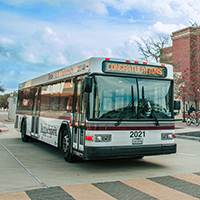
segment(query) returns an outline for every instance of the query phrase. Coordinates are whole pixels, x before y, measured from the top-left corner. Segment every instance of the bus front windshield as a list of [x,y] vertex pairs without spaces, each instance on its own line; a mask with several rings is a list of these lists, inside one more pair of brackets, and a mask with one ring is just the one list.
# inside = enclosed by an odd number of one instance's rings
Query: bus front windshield
[[93,87],[89,97],[90,98],[89,113],[89,119],[115,120],[122,120],[155,119],[157,120],[162,119],[173,119],[172,104],[172,81],[168,80],[157,80],[137,78],[124,77],[102,76],[98,75],[93,77]]

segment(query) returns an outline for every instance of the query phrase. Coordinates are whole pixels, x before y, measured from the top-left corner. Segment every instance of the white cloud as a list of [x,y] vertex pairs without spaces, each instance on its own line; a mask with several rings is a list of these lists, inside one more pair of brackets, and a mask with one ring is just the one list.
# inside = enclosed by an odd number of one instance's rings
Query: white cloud
[[[131,59],[136,59],[140,58],[136,41],[140,41],[140,37],[146,39],[150,37],[157,39],[159,35],[170,35],[172,32],[190,25],[188,20],[193,19],[200,23],[200,0],[162,0],[151,0],[151,2],[144,0],[62,0],[17,0],[0,0],[0,1],[17,8],[15,12],[2,10],[0,14],[0,60],[1,70],[3,78],[1,80],[9,84],[8,76],[10,71],[14,72],[10,76],[10,80],[17,83],[67,65],[92,56],[117,57]],[[65,14],[65,20],[51,20],[48,16],[48,10],[49,6],[54,13],[55,17],[58,11],[72,8],[75,13],[73,17],[77,20],[68,20],[68,13]],[[31,15],[26,16],[25,12],[21,14],[19,10],[35,8],[41,4],[47,8],[46,17],[42,19],[39,17],[35,18]],[[9,88],[14,88],[12,83]],[[8,65],[13,66],[8,69]],[[85,19],[84,14],[88,16]],[[22,76],[18,76],[21,72]]]
[[99,14],[104,14],[102,15],[108,14],[108,6],[110,6],[122,13],[136,9],[145,12],[152,12],[157,15],[166,17],[171,19],[178,18],[185,16],[191,18],[196,17],[199,21],[200,17],[199,18],[200,10],[199,11],[200,4],[200,0],[161,0],[163,1],[157,0],[151,0],[151,4],[148,0],[90,0],[83,0],[85,1],[77,0],[72,0],[74,1],[68,0],[28,0],[30,1],[24,0],[0,0],[9,5],[21,7],[19,6],[25,6],[36,7],[39,3],[43,2],[44,5],[54,7],[72,7],[80,11],[85,11],[89,10],[92,12]]
[[69,64],[69,63],[66,58],[63,54],[62,52],[59,52],[57,56],[55,54],[54,58],[57,63],[61,65],[65,65]]
[[96,13],[101,15],[105,15],[108,14],[108,11],[106,7],[108,2],[105,0],[83,0],[85,1],[80,4],[79,3],[82,1],[77,1],[78,5],[79,4],[78,8],[79,6],[80,11],[89,10]]
[[0,36],[0,43],[3,43],[5,44],[8,43],[6,44],[13,43],[15,42],[13,40],[9,38],[4,36]]
[[181,24],[175,25],[177,24],[165,24],[161,22],[156,22],[158,23],[154,24],[153,25],[148,27],[148,29],[151,33],[155,35],[156,33],[156,35],[161,34],[166,34],[170,35],[173,32],[180,29],[185,27],[185,25]]
[[45,26],[47,27],[45,27],[33,34],[34,41],[35,40],[42,42],[42,44],[51,45],[55,48],[61,49],[65,46],[65,42],[60,38],[56,32],[52,30],[52,28]]
[[166,18],[171,19],[182,18],[183,20],[183,16],[191,18],[194,18],[198,20],[200,19],[199,14],[200,16],[200,11],[199,9],[200,5],[200,1],[198,0],[183,0],[185,1],[179,0],[161,0],[163,1],[157,0],[151,0],[151,3],[147,0],[121,0],[119,1],[114,1],[110,2],[110,0],[108,3],[118,10],[123,13],[136,9],[144,13],[154,13],[155,15],[162,16]]
[[77,0],[55,0],[57,1],[53,0],[16,0],[1,0],[1,2],[3,2],[9,5],[20,7],[24,6],[33,7],[37,6],[41,2],[47,5],[47,6],[58,7],[63,6],[74,7],[78,10],[82,12],[86,10],[86,11],[89,10],[95,13],[103,15],[108,13],[108,11],[106,7],[109,2],[113,0],[83,0],[85,1]]
[[37,60],[33,53],[29,53],[28,58],[29,61],[32,62],[36,62]]
[[135,41],[140,41],[140,37],[136,35],[132,35],[125,41],[125,45],[130,46],[134,45],[135,43]]
[[21,6],[32,6],[37,5],[41,2],[46,3],[44,4],[54,6],[56,5],[60,5],[61,2],[63,2],[63,0],[55,0],[57,1],[53,0],[27,0],[29,1],[25,0],[1,0],[1,2],[3,2],[9,5],[20,7]]
[[[65,8],[72,8],[77,11],[87,13],[89,10],[89,13],[95,13],[99,15],[104,15],[109,16],[109,7],[114,8],[122,14],[126,14],[129,10],[132,14],[135,10],[140,12],[142,18],[142,15],[148,14],[155,17],[155,18],[160,17],[165,18],[166,22],[172,22],[172,20],[177,23],[189,23],[190,18],[200,22],[200,0],[161,0],[163,1],[157,0],[151,0],[150,4],[148,0],[88,0],[57,0],[58,1],[52,0],[17,0],[19,1],[13,0],[0,0],[6,4],[18,7],[28,6],[31,8],[37,7],[41,2],[48,7],[54,8],[55,10],[60,7]],[[135,19],[130,18],[130,22],[133,23]]]

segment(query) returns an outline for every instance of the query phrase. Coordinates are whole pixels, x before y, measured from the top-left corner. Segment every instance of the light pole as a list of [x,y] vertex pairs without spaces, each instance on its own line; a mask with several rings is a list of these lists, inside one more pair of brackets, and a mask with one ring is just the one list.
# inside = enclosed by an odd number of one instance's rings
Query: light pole
[[197,99],[198,99],[197,106],[196,111],[197,109],[197,117],[200,117],[198,116],[199,104],[199,89],[197,89],[198,96]]
[[183,94],[184,92],[183,99],[183,117],[182,122],[186,122],[185,117],[185,82],[182,83],[183,89]]

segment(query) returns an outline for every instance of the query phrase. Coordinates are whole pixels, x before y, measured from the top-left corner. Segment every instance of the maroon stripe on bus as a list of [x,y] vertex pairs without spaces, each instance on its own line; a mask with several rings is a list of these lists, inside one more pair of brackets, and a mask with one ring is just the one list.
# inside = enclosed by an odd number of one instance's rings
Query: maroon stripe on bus
[[175,126],[167,126],[151,127],[143,127],[145,126],[137,127],[126,127],[128,126],[124,127],[92,127],[88,126],[87,128],[86,126],[86,130],[96,131],[100,131],[113,130],[113,131],[116,130],[174,130],[175,128]]
[[40,117],[44,117],[57,119],[61,119],[70,120],[71,118],[72,117],[65,116],[61,116],[51,115],[45,114],[41,114]]
[[[41,113],[39,117],[44,117],[58,119],[62,119],[69,120],[72,118],[67,116],[63,116],[57,115],[59,116],[54,115],[42,114]],[[32,114],[23,112],[24,113],[18,112],[15,114],[21,114],[30,116],[34,116]]]

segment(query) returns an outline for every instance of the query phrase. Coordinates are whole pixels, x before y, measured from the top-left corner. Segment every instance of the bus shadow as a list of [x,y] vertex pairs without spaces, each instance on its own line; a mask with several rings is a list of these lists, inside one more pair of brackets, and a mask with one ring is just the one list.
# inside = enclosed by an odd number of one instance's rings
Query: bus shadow
[[[138,169],[142,170],[159,169],[163,169],[167,167],[160,163],[157,163],[148,161],[148,157],[144,157],[140,159],[134,158],[121,158],[117,159],[101,160],[83,161],[78,161],[80,162],[84,162],[84,169],[88,171],[98,172],[104,170],[111,170],[113,169],[118,170],[121,172],[125,171],[130,170],[130,171]],[[83,167],[82,165],[81,167]]]
[[59,166],[62,162],[62,167],[69,167],[73,166],[77,169],[76,170],[80,168],[82,172],[83,171],[87,173],[98,173],[96,174],[107,172],[111,172],[113,171],[122,173],[121,172],[139,170],[155,170],[164,169],[168,167],[162,164],[163,163],[149,161],[148,157],[152,157],[153,156],[149,156],[138,159],[139,158],[121,158],[117,159],[95,160],[83,160],[79,158],[75,161],[69,163],[65,161],[61,152],[61,150],[48,144],[38,141],[31,141],[26,143],[22,142],[20,138],[18,140],[18,138],[14,140],[16,140],[24,146],[31,148],[40,155],[45,154],[45,156],[47,160],[51,159],[59,161]]

